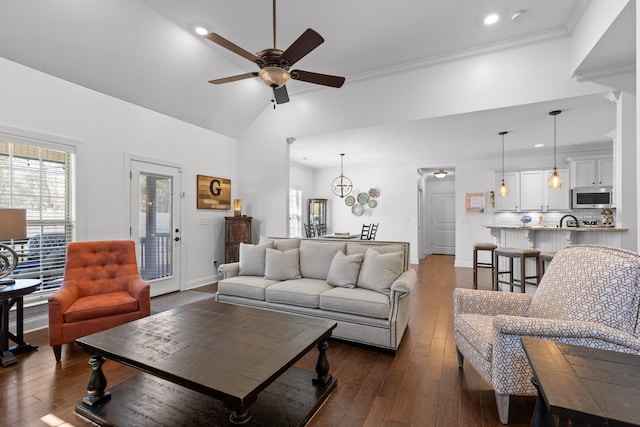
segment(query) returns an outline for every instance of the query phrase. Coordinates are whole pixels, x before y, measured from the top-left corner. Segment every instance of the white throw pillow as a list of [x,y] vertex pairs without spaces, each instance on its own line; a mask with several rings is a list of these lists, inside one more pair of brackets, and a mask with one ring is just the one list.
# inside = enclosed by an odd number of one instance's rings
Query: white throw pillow
[[346,255],[341,250],[335,254],[330,266],[327,278],[327,283],[333,286],[336,286],[355,289],[363,259],[363,254]]
[[240,243],[239,252],[239,271],[238,275],[245,276],[264,276],[265,270],[265,252],[267,248],[272,248],[272,243],[257,245]]
[[364,256],[357,283],[357,287],[363,288],[386,294],[390,294],[390,288],[394,281],[399,277],[403,270],[403,254],[400,252],[381,254],[373,249],[368,249]]
[[286,280],[299,279],[301,278],[299,265],[299,249],[295,248],[282,252],[275,249],[267,248],[265,256],[265,278],[271,280]]

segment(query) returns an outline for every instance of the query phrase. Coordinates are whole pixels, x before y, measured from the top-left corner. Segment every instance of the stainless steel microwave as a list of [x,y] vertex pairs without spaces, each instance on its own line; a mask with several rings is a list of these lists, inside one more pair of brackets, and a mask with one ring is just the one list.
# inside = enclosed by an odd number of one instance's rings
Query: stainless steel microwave
[[572,190],[572,209],[589,208],[607,208],[612,207],[613,199],[613,191],[611,186],[606,186],[602,187],[577,187]]

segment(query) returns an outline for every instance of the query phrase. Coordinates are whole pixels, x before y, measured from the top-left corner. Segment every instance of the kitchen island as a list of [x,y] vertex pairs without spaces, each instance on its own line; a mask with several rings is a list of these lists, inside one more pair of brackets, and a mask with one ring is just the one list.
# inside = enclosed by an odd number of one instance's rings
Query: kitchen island
[[583,227],[532,226],[488,225],[484,227],[491,229],[491,233],[496,239],[500,247],[533,248],[543,251],[556,251],[570,245],[579,244],[592,244],[621,247],[621,233],[627,232],[629,228],[617,227]]

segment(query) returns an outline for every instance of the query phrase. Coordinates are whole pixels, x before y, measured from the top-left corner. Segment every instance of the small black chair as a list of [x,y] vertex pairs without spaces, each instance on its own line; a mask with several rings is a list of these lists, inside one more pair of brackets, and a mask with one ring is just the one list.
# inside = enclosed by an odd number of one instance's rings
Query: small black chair
[[369,240],[369,237],[371,228],[371,224],[363,224],[360,239],[363,240]]
[[371,225],[369,233],[369,237],[368,240],[375,240],[379,224],[380,223],[376,223]]
[[307,238],[311,238],[316,237],[316,230],[314,224],[303,224],[305,229],[305,233]]

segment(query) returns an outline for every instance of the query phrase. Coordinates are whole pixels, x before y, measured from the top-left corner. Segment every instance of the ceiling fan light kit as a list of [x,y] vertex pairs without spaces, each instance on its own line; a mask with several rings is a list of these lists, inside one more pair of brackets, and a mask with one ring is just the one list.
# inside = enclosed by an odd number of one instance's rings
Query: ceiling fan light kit
[[233,76],[211,80],[209,83],[216,84],[222,84],[254,77],[259,77],[265,84],[273,89],[275,103],[280,104],[290,101],[285,84],[291,79],[331,87],[339,88],[346,82],[344,77],[335,76],[300,70],[289,70],[293,65],[324,42],[322,36],[309,27],[284,51],[276,48],[276,0],[273,0],[273,48],[264,49],[255,55],[215,33],[208,33],[203,36],[209,40],[258,65],[260,72],[251,72]]

